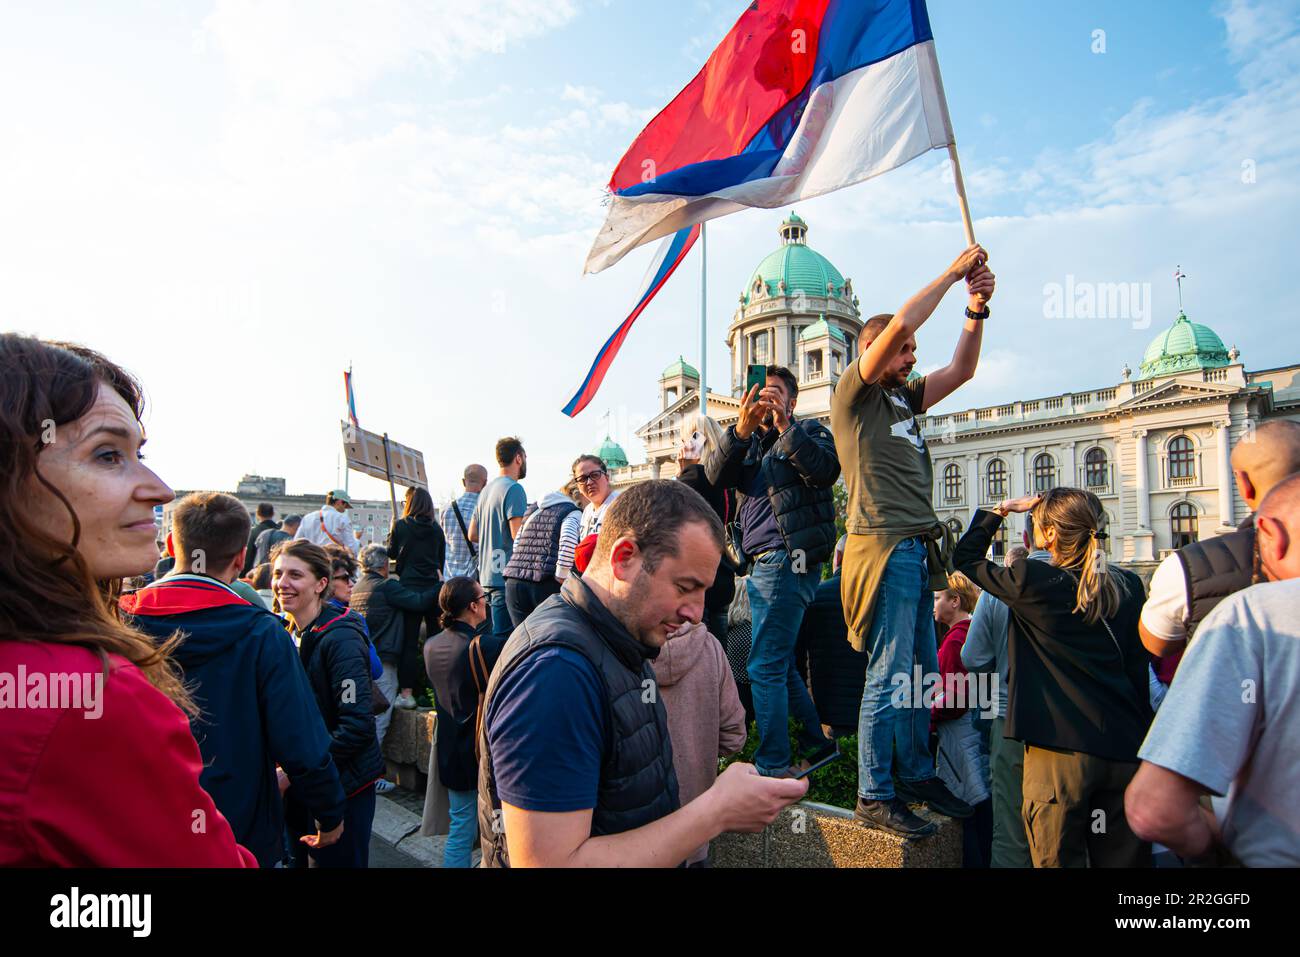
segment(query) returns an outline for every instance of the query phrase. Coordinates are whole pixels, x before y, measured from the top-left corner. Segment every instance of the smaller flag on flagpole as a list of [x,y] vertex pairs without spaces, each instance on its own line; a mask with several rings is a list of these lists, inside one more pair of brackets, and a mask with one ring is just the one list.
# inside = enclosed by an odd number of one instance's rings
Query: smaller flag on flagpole
[[359,425],[356,413],[355,400],[352,382],[352,374],[351,369],[344,372],[345,387],[349,421],[354,428],[359,428]]
[[700,234],[700,224],[694,224],[664,239],[651,262],[641,286],[641,291],[631,312],[600,349],[583,383],[562,411],[569,417],[573,417],[583,410],[595,395],[634,322],[684,259]]

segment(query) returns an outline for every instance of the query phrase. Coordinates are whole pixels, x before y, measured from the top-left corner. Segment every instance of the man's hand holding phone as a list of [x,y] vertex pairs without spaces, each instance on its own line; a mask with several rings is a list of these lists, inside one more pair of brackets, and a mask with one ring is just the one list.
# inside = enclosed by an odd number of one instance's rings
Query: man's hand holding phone
[[707,793],[713,805],[722,832],[757,832],[773,822],[784,808],[802,798],[808,790],[808,781],[788,778],[761,777],[753,765],[737,762],[726,768]]
[[769,413],[770,408],[766,401],[759,397],[761,386],[753,385],[743,398],[735,430],[737,437],[743,441],[748,440],[762,425],[763,419]]

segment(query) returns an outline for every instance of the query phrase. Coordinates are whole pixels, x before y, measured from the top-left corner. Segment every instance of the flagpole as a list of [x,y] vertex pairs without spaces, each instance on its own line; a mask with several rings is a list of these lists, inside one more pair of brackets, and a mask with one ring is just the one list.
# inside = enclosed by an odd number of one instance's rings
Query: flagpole
[[[350,494],[350,468],[343,469],[344,489],[345,493]],[[350,360],[348,372],[349,396],[352,392],[351,378],[352,374],[352,363]],[[349,419],[351,419],[352,409],[348,408]]]
[[707,245],[706,224],[701,222],[700,227],[701,257],[701,295],[700,318],[700,340],[701,346],[699,391],[700,395],[700,415],[707,415],[707,254]]
[[947,146],[952,165],[955,183],[967,244],[972,246],[976,242],[960,164],[955,142]]

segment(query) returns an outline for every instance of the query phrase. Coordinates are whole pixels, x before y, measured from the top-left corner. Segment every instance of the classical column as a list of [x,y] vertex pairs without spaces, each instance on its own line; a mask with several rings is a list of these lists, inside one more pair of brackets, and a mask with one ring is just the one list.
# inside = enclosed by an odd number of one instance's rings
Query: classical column
[[1076,443],[1072,441],[1062,443],[1063,473],[1058,480],[1059,485],[1071,487],[1080,487],[1082,483],[1077,473],[1076,455],[1075,450]]
[[1143,429],[1134,430],[1133,436],[1135,441],[1135,469],[1138,523],[1139,529],[1149,530],[1151,525],[1150,518],[1150,509],[1147,446],[1146,440],[1147,430]]
[[1230,459],[1229,419],[1216,423],[1216,438],[1218,445],[1217,464],[1218,468],[1219,522],[1220,527],[1231,527],[1235,524],[1233,520],[1232,496],[1233,478]]
[[1009,498],[1015,498],[1027,494],[1027,480],[1024,461],[1024,448],[1017,448],[1013,454],[1013,467],[1010,481]]
[[1138,429],[1133,432],[1135,447],[1135,485],[1138,527],[1133,536],[1134,549],[1133,554],[1134,559],[1140,561],[1154,561],[1154,535],[1151,529],[1146,429]]
[[[968,455],[965,460],[966,476],[966,486],[968,514],[971,518],[979,504],[979,482],[978,459],[977,455]],[[966,525],[969,526],[969,519]]]

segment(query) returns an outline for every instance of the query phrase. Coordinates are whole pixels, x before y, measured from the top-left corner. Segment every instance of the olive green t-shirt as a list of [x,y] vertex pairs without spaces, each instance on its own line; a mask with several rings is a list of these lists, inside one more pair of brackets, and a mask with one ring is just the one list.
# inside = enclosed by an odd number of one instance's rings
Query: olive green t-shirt
[[905,536],[924,532],[938,523],[932,504],[933,467],[929,450],[922,433],[917,415],[924,412],[923,401],[926,380],[925,376],[892,390],[863,382],[857,361],[852,362],[837,382],[831,404],[831,427],[848,494],[846,528],[852,534]]

